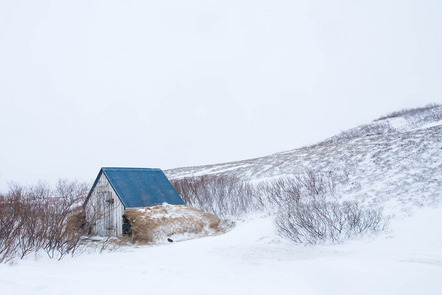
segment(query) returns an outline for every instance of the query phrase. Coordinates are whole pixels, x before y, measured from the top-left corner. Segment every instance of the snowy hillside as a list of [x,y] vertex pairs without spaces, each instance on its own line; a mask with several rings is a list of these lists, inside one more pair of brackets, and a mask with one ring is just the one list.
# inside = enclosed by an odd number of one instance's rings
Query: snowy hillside
[[253,181],[265,180],[269,178],[303,173],[306,168],[334,175],[342,183],[340,194],[348,199],[356,199],[360,202],[384,204],[387,210],[393,208],[406,210],[415,206],[429,205],[439,201],[441,197],[442,181],[442,106],[435,105],[426,107],[398,112],[372,122],[341,133],[317,144],[271,155],[270,156],[242,161],[213,165],[173,169],[165,172],[170,179],[209,174],[224,175],[235,175],[244,180]]
[[360,203],[382,205],[389,214],[396,214],[387,230],[374,237],[360,237],[338,245],[323,244],[312,246],[298,245],[279,236],[275,230],[274,217],[267,213],[253,213],[236,220],[236,226],[224,234],[179,242],[146,246],[124,246],[112,252],[82,254],[56,261],[40,255],[35,261],[31,255],[14,265],[0,264],[0,291],[5,294],[185,294],[218,295],[269,294],[277,293],[310,295],[375,294],[439,294],[442,289],[442,209],[440,205],[442,188],[442,106],[434,106],[394,114],[348,131],[314,145],[276,154],[266,157],[224,164],[174,169],[166,172],[171,179],[209,174],[234,175],[248,181],[257,182],[281,176],[303,173],[305,168],[330,174],[340,181],[338,192],[342,198],[355,199]]

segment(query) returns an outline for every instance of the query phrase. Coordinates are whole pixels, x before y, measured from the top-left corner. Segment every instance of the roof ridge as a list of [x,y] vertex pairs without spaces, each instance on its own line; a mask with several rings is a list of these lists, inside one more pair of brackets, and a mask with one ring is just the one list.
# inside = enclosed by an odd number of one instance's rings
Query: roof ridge
[[159,168],[149,168],[131,167],[103,167],[100,169],[107,170],[117,170],[134,171],[163,171]]

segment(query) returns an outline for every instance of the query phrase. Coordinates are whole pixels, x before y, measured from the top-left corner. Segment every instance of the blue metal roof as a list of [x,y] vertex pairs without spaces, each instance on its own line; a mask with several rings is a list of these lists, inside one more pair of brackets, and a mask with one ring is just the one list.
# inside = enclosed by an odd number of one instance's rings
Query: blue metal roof
[[102,168],[97,178],[98,179],[103,172],[126,208],[152,206],[164,203],[179,205],[184,205],[185,203],[176,191],[161,169],[139,168]]

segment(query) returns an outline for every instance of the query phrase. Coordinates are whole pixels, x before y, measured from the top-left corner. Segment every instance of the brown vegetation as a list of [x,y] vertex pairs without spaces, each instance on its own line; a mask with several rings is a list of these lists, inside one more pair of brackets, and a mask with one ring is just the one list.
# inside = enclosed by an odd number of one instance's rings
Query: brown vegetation
[[235,217],[253,210],[265,210],[271,213],[276,213],[275,222],[276,228],[279,234],[292,240],[297,243],[313,244],[323,242],[339,243],[345,239],[364,233],[373,233],[384,229],[386,223],[380,208],[364,208],[355,201],[341,201],[336,189],[342,179],[332,172],[322,173],[306,169],[304,174],[282,178],[278,178],[252,186],[239,181],[234,177],[218,176],[214,175],[174,180],[172,182],[187,203],[204,210],[209,210],[225,217]]
[[130,237],[133,243],[149,243],[165,241],[168,237],[172,237],[176,235],[190,235],[190,237],[199,237],[217,233],[221,231],[220,224],[220,220],[216,215],[193,208],[176,205],[169,205],[165,204],[141,209],[129,209],[125,210],[124,215],[130,223],[131,229],[131,233]]
[[275,219],[275,223],[278,233],[282,236],[288,238],[297,243],[310,244],[314,244],[324,242],[339,243],[344,240],[363,233],[373,233],[384,229],[386,224],[382,215],[382,211],[378,208],[364,208],[355,201],[340,201],[335,191],[337,186],[336,180],[331,173],[326,175],[319,173],[308,170],[306,174],[296,177],[290,181],[286,179],[283,186],[269,184],[270,191],[275,191],[275,188],[281,188],[278,194],[273,193],[273,199],[278,203],[279,209]]
[[233,176],[203,175],[205,176],[181,178],[171,180],[172,184],[188,206],[196,207],[204,211],[210,212],[222,217],[239,216],[251,211],[263,209],[263,204],[259,196],[254,188],[251,184]]
[[16,184],[10,184],[10,190],[4,197],[0,198],[0,262],[6,262],[18,258],[22,258],[30,254],[42,251],[52,258],[56,257],[60,259],[67,254],[73,254],[78,249],[84,226],[82,216],[82,211],[78,209],[88,192],[88,185],[76,182],[69,182],[61,179],[53,191],[46,183],[40,183],[34,186],[26,187]]
[[[163,242],[169,237],[187,236],[183,238],[194,238],[218,233],[223,230],[218,217],[238,217],[251,211],[266,211],[270,213],[276,213],[275,224],[280,235],[299,243],[339,242],[346,238],[365,232],[374,232],[384,229],[385,222],[379,209],[362,208],[357,202],[341,202],[335,190],[340,180],[332,173],[324,174],[307,170],[305,174],[284,178],[279,178],[256,186],[234,177],[210,175],[175,180],[171,181],[188,206],[164,205],[141,209],[130,209],[125,211],[125,217],[130,226],[130,238],[132,242],[141,243]],[[76,252],[80,246],[82,237],[89,233],[90,227],[85,221],[85,213],[81,207],[90,186],[76,182],[60,181],[53,191],[45,182],[29,187],[11,184],[9,193],[0,197],[0,263],[27,256],[33,253],[45,252],[50,257],[60,258]]]

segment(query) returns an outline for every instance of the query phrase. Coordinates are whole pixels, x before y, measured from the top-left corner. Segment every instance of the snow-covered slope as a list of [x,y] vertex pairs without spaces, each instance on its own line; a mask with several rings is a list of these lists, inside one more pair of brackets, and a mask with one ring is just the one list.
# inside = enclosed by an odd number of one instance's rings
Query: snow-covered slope
[[276,235],[272,215],[249,215],[238,221],[235,227],[226,234],[170,244],[139,247],[124,247],[114,252],[85,254],[56,261],[43,257],[34,261],[30,255],[13,267],[4,264],[0,265],[0,289],[3,294],[188,294],[287,294],[340,294],[440,294],[442,287],[442,208],[440,204],[442,187],[441,124],[442,108],[438,106],[388,117],[348,131],[315,145],[256,159],[224,164],[168,170],[168,175],[175,178],[212,173],[235,175],[246,180],[257,181],[288,174],[302,173],[307,168],[331,173],[342,182],[339,193],[344,197],[356,198],[361,202],[381,204],[392,212],[411,209],[413,214],[406,214],[392,219],[390,229],[373,239],[367,237],[337,245],[301,246],[292,243]]
[[242,179],[250,181],[257,181],[279,176],[303,173],[306,168],[331,174],[341,183],[340,194],[347,198],[356,199],[360,202],[381,203],[387,207],[406,210],[412,207],[428,204],[433,204],[441,199],[442,185],[442,106],[437,105],[398,112],[372,122],[344,132],[317,144],[271,155],[266,157],[221,164],[176,169],[165,171],[170,179],[208,174],[227,175],[234,175]]

